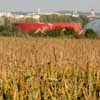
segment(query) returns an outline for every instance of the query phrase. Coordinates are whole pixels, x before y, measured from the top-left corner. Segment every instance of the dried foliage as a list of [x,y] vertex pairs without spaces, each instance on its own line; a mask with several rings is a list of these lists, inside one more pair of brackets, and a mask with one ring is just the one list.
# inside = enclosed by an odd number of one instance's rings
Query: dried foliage
[[39,38],[14,38],[9,37],[9,38],[0,37],[0,100],[100,100],[100,69],[99,65],[100,53],[100,40],[87,40],[63,39],[59,39],[51,38],[47,39]]

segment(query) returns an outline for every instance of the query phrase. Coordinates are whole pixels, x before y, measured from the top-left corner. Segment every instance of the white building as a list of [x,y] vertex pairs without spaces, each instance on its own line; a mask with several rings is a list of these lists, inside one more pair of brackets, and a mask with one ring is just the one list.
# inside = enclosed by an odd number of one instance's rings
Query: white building
[[95,14],[94,8],[93,10],[92,8],[90,13],[92,14],[89,16],[93,17],[97,16]]
[[77,9],[73,9],[73,13],[72,16],[75,17],[79,17],[80,15],[78,13]]
[[24,18],[26,16],[22,15],[15,15],[16,20],[17,19]]
[[35,19],[39,19],[40,17],[40,15],[33,15],[32,17]]
[[10,12],[0,12],[0,17],[6,16],[7,17],[12,17],[14,15]]

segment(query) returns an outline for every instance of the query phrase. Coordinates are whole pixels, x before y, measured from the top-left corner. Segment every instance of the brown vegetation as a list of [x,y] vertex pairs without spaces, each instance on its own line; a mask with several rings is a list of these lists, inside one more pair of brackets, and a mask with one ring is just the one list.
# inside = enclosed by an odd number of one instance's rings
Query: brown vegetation
[[[7,38],[3,37],[0,37],[0,59],[3,61],[1,62],[7,66],[10,64],[12,64],[17,63],[18,65],[22,64],[35,66],[35,59],[37,59],[37,63],[41,64],[45,64],[49,62],[51,62],[53,65],[55,62],[55,57],[56,55],[56,62],[57,66],[65,66],[70,65],[77,64],[82,67],[83,65],[83,67],[87,65],[87,63],[91,63],[95,65],[95,66],[99,66],[100,56],[100,40],[79,39],[75,39],[57,38],[29,38],[16,38],[11,37]],[[55,52],[55,56],[54,55]]]
[[0,100],[100,100],[100,40],[75,39],[55,38],[24,38],[9,37],[9,38],[0,37]]

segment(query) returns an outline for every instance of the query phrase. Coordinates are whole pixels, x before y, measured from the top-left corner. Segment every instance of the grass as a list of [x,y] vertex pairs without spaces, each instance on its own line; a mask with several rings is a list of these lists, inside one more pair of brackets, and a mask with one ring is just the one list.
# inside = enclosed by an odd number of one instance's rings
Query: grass
[[100,48],[99,43],[100,45],[100,40],[84,40],[68,39],[62,38],[64,39],[50,38],[47,39],[43,38],[21,38],[5,37],[0,37],[0,100],[100,100],[100,69],[99,64]]

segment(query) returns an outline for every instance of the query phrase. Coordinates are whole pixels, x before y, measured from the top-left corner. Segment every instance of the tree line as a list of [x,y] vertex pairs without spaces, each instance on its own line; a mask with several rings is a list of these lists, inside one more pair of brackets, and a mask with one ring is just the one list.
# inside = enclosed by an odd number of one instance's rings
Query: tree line
[[[63,28],[59,27],[53,30],[51,30],[45,29],[45,28],[39,31],[38,31],[34,29],[33,29],[29,31],[21,31],[23,30],[18,29],[15,27],[14,26],[12,22],[6,18],[5,19],[5,20],[3,24],[1,25],[0,26],[0,35],[3,36],[30,36],[35,37],[35,36],[50,37],[63,37],[65,36],[73,38],[93,38],[97,37],[96,31],[95,33],[92,29],[89,29],[85,30],[83,34],[79,35],[77,33],[73,28],[69,27],[67,27]],[[41,15],[40,20],[40,22],[72,22],[70,21],[80,22],[83,27],[87,22],[88,24],[89,19],[85,16],[74,17],[70,16],[62,15],[57,15],[53,14],[51,15]],[[31,18],[30,20],[24,21],[27,22],[27,21],[31,22]]]

